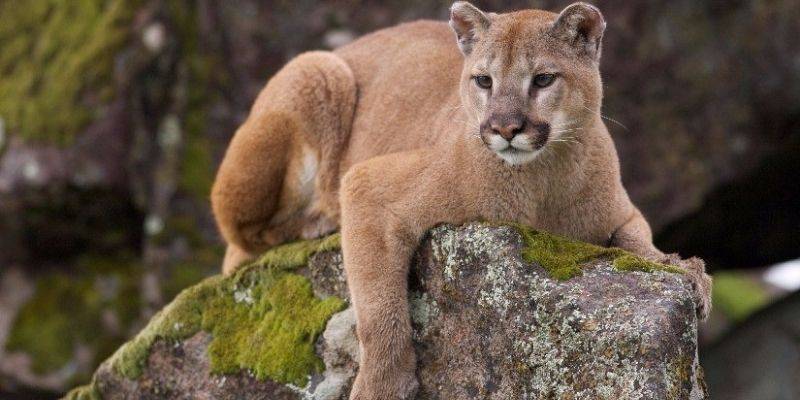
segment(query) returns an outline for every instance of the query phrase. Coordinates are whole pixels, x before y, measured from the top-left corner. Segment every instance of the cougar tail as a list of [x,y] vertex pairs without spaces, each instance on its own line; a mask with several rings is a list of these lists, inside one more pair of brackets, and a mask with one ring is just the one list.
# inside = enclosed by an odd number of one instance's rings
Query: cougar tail
[[331,52],[316,51],[301,54],[286,65],[271,79],[259,95],[247,119],[234,135],[219,169],[211,194],[212,208],[221,233],[229,245],[236,246],[237,257],[225,257],[240,261],[255,253],[299,236],[308,208],[322,209],[334,215],[338,214],[338,205],[335,199],[338,182],[339,161],[349,138],[356,102],[356,83],[351,69],[343,60]]

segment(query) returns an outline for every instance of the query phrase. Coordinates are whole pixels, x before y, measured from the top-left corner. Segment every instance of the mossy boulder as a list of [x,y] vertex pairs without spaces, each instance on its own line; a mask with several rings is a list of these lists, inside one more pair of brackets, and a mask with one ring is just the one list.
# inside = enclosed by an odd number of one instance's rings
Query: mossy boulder
[[[410,299],[419,365],[420,399],[530,399],[551,398],[596,399],[705,399],[697,356],[695,307],[688,278],[675,267],[645,264],[621,250],[600,251],[601,248],[518,227],[473,223],[461,227],[443,226],[431,231],[413,260]],[[71,399],[120,398],[314,399],[323,400],[345,399],[356,372],[358,348],[354,332],[355,319],[351,308],[345,309],[347,296],[337,235],[323,240],[297,243],[276,248],[230,277],[213,277],[186,290],[156,316],[142,332],[101,366],[91,383],[68,394]],[[583,249],[575,261],[579,272],[566,279],[555,278],[536,258],[567,260],[579,248]]]
[[157,340],[178,341],[191,337],[202,331],[209,333],[212,339],[208,344],[208,354],[212,372],[225,374],[246,370],[261,380],[268,378],[278,382],[302,386],[306,384],[310,373],[322,371],[323,365],[314,352],[314,342],[330,316],[344,307],[344,302],[334,296],[320,301],[314,296],[310,281],[306,277],[286,271],[304,265],[310,253],[337,243],[336,236],[325,240],[284,246],[267,253],[255,263],[244,268],[231,278],[213,277],[184,291],[169,305],[155,316],[144,330],[121,348],[109,361],[115,372],[129,379],[137,379],[143,374],[151,348]]

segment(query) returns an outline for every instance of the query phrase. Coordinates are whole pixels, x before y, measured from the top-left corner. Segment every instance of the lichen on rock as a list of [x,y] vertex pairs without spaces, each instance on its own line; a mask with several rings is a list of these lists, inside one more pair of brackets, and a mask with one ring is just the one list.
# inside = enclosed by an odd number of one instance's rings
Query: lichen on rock
[[175,341],[187,338],[202,330],[211,333],[213,338],[207,349],[212,371],[218,373],[233,373],[243,370],[252,372],[257,378],[304,386],[310,373],[321,372],[322,363],[314,351],[314,344],[330,316],[342,309],[345,302],[332,296],[323,300],[314,297],[309,279],[288,271],[305,264],[313,253],[338,246],[338,235],[323,239],[293,243],[275,248],[229,277],[212,277],[184,291],[170,304],[155,316],[142,332],[118,350],[109,361],[113,369],[126,378],[135,379],[141,375],[151,348],[157,340]]
[[[411,306],[420,365],[418,371],[422,390],[419,399],[536,399],[547,398],[600,399],[703,398],[696,354],[696,321],[690,287],[684,275],[666,266],[648,263],[619,249],[606,249],[518,226],[509,227],[470,224],[457,228],[445,226],[434,229],[429,237],[430,249],[424,245],[417,264],[412,269],[417,280],[413,285]],[[436,318],[429,318],[431,308],[436,310]]]

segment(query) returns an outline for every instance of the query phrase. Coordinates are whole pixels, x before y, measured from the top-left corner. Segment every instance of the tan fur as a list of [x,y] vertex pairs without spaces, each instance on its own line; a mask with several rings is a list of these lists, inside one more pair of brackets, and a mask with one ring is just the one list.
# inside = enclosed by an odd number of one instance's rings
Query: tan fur
[[212,207],[220,229],[229,246],[223,268],[228,273],[260,251],[302,235],[316,236],[336,229],[338,217],[337,187],[342,155],[345,151],[356,103],[356,83],[352,72],[342,59],[328,52],[309,52],[295,58],[271,79],[256,100],[249,117],[239,129],[231,142],[218,172],[212,191]]
[[[599,114],[602,94],[598,65],[604,21],[595,7],[581,4],[570,6],[560,14],[534,10],[503,14],[485,14],[465,2],[455,3],[450,24],[458,34],[458,41],[444,22],[414,22],[372,33],[334,52],[310,52],[297,57],[272,78],[255,103],[251,115],[236,134],[222,164],[212,194],[213,211],[229,247],[224,266],[226,274],[258,251],[287,240],[318,235],[341,226],[344,260],[362,350],[360,368],[350,399],[408,399],[416,392],[415,361],[407,303],[407,271],[412,254],[423,233],[440,222],[458,224],[473,220],[513,221],[596,244],[619,246],[656,260],[665,256],[652,245],[650,228],[622,187],[616,150]],[[545,71],[559,74],[551,86],[530,91],[530,79]],[[528,121],[510,143],[501,141],[510,120]],[[491,74],[494,83],[491,91],[482,92],[471,77],[476,74]],[[708,286],[702,263],[694,264],[698,290]],[[311,171],[314,180],[311,191],[303,179]],[[499,149],[508,144],[523,150]],[[700,301],[707,301],[707,292],[699,293]]]

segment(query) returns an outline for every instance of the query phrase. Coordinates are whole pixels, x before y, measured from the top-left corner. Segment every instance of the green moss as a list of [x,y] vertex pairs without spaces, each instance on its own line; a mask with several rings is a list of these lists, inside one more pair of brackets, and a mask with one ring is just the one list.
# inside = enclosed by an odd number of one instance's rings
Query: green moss
[[769,297],[767,291],[755,281],[751,278],[741,273],[729,272],[721,272],[714,274],[712,297],[712,303],[715,309],[719,310],[734,321],[742,321],[759,309],[769,303]]
[[519,224],[510,224],[519,232],[523,239],[525,245],[521,253],[524,260],[528,262],[534,262],[540,265],[554,278],[558,280],[567,280],[582,275],[582,265],[594,260],[603,259],[610,260],[615,268],[620,271],[640,271],[645,272],[662,271],[676,273],[683,273],[678,267],[651,262],[619,248],[608,248],[590,244],[535,230]]
[[94,381],[90,382],[92,383],[82,386],[78,387],[70,391],[64,396],[63,400],[101,400],[102,397],[98,390]]
[[622,250],[597,246],[530,229],[530,228],[518,225],[514,225],[523,237],[525,245],[522,251],[523,258],[528,262],[535,262],[542,266],[554,278],[560,280],[566,280],[582,274],[581,265],[589,261],[605,257],[612,257],[619,254]]
[[645,259],[631,254],[625,254],[615,258],[612,263],[615,268],[620,271],[631,271],[650,272],[661,271],[673,273],[683,273],[684,271],[677,267],[654,262]]
[[[299,275],[281,273],[269,278],[270,282],[266,285],[262,282],[246,289],[241,287],[234,295],[220,296],[213,299],[203,314],[203,329],[212,333],[214,338],[208,349],[212,367],[215,372],[232,373],[242,369],[252,370],[259,379],[270,378],[276,381],[304,386],[310,371],[322,371],[323,365],[314,350],[317,335],[321,333],[328,319],[345,305],[340,299],[330,298],[321,301],[315,297],[309,280]],[[236,302],[236,293],[242,293],[240,302]],[[253,298],[251,306],[246,304],[249,298]]]
[[[34,296],[23,307],[15,320],[6,347],[12,351],[22,351],[31,356],[33,371],[39,373],[51,372],[62,367],[73,358],[76,345],[87,346],[94,351],[96,364],[107,357],[125,340],[124,330],[136,317],[139,309],[138,296],[138,279],[133,271],[137,270],[129,257],[87,257],[78,261],[77,270],[70,273],[52,273],[38,279]],[[121,325],[120,333],[99,335],[98,332],[107,332],[102,323],[103,313],[111,310]],[[75,376],[75,380],[87,377]]]
[[5,121],[9,132],[18,134],[27,139],[40,140],[63,144],[70,143],[74,135],[95,117],[100,107],[113,95],[113,66],[115,51],[124,44],[130,31],[129,27],[137,1],[121,0],[28,0],[22,5],[17,2],[0,2],[0,12],[3,22],[0,26],[0,97],[0,115]]
[[312,240],[294,242],[276,248],[269,251],[256,260],[252,265],[259,267],[269,267],[284,270],[288,270],[297,268],[306,264],[309,257],[315,253],[339,249],[341,245],[341,235],[337,233],[324,238]]
[[231,277],[213,277],[183,291],[175,300],[156,315],[139,335],[119,349],[110,361],[115,371],[128,378],[135,379],[141,375],[152,345],[157,339],[178,340],[190,337],[201,330],[211,333],[213,339],[208,349],[212,371],[218,373],[232,373],[242,370],[252,371],[258,378],[269,378],[278,382],[305,385],[309,374],[320,370],[323,365],[315,353],[314,344],[329,318],[344,307],[344,301],[333,297],[322,300],[315,298],[309,280],[288,271],[305,264],[313,253],[338,247],[338,234],[324,239],[288,244],[269,251],[255,262],[242,268]]

